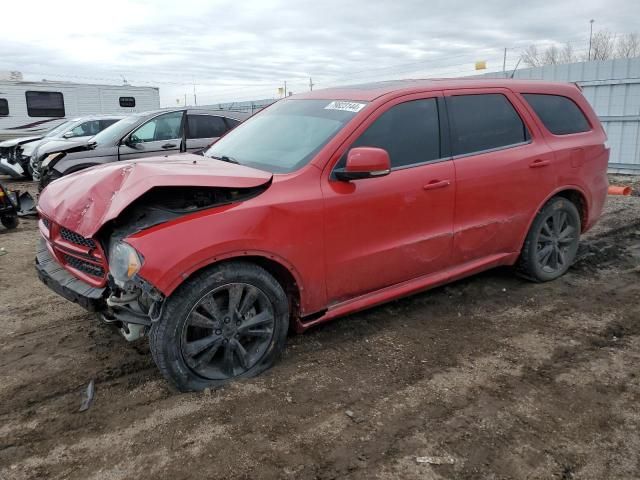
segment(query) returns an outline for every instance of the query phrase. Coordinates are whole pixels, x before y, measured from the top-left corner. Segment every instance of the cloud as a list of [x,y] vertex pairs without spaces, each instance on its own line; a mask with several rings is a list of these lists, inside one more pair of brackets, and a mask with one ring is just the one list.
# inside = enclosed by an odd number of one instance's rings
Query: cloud
[[487,60],[491,69],[501,69],[503,48],[509,46],[508,65],[513,67],[522,49],[531,43],[572,42],[577,51],[586,48],[590,18],[596,19],[595,28],[623,33],[635,30],[640,8],[635,0],[552,2],[525,3],[508,1],[446,1],[403,0],[392,2],[370,1],[302,0],[295,2],[276,0],[215,1],[187,0],[179,1],[117,0],[94,2],[71,0],[63,8],[52,2],[10,2],[3,7],[3,34],[0,40],[0,70],[20,70],[30,79],[60,79],[91,82],[119,82],[123,75],[132,84],[159,86],[163,103],[172,105],[187,92],[190,97],[195,83],[200,103],[244,99],[273,97],[285,79],[293,92],[307,89],[310,76],[318,87],[391,78],[465,74],[472,73],[474,60]]

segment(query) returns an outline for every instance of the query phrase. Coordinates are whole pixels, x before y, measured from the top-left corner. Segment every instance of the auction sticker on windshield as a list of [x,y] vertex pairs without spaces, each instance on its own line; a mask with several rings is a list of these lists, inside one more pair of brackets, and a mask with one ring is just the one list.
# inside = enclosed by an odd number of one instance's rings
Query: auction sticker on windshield
[[353,102],[343,101],[333,101],[323,109],[335,110],[339,110],[353,112],[358,112],[363,109],[367,105],[364,103]]

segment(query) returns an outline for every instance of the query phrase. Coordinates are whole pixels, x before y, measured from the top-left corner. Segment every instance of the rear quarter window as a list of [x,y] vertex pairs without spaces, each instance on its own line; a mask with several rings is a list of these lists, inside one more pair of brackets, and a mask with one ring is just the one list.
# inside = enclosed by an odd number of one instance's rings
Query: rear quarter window
[[558,95],[544,94],[522,94],[525,99],[533,109],[544,125],[550,132],[556,135],[564,135],[585,132],[591,129],[589,123],[581,109],[570,98]]
[[8,116],[9,114],[9,109],[7,100],[3,98],[0,98],[0,116]]

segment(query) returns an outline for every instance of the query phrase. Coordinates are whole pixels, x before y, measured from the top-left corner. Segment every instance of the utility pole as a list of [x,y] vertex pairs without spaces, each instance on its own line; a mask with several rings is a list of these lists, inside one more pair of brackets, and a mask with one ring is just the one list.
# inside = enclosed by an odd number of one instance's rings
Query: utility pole
[[314,83],[313,85],[312,79],[310,76],[309,81],[309,87],[311,92],[313,89]]
[[284,81],[284,98],[288,97],[287,96],[287,83],[288,82]]
[[506,63],[507,53],[507,49],[505,46],[504,50],[503,63],[503,74],[506,78]]
[[588,61],[592,60],[591,59],[592,41],[592,36],[594,19],[591,19],[590,22],[590,31],[589,44],[588,57]]
[[184,106],[188,105],[187,104],[187,93],[184,93]]

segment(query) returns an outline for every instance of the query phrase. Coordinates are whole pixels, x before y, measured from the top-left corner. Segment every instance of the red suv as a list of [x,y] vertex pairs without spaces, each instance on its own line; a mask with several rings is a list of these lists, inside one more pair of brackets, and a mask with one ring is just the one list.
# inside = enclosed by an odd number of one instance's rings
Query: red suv
[[388,82],[318,91],[278,101],[217,141],[201,156],[189,154],[113,163],[61,178],[45,189],[39,203],[41,240],[37,255],[38,276],[53,290],[119,326],[129,340],[149,334],[152,355],[163,375],[180,390],[195,390],[258,374],[270,366],[283,349],[290,326],[300,333],[313,325],[501,265],[516,265],[519,273],[534,281],[551,281],[565,273],[575,258],[580,234],[590,228],[600,216],[606,196],[608,152],[605,133],[579,88],[570,84],[510,80],[460,79]]

